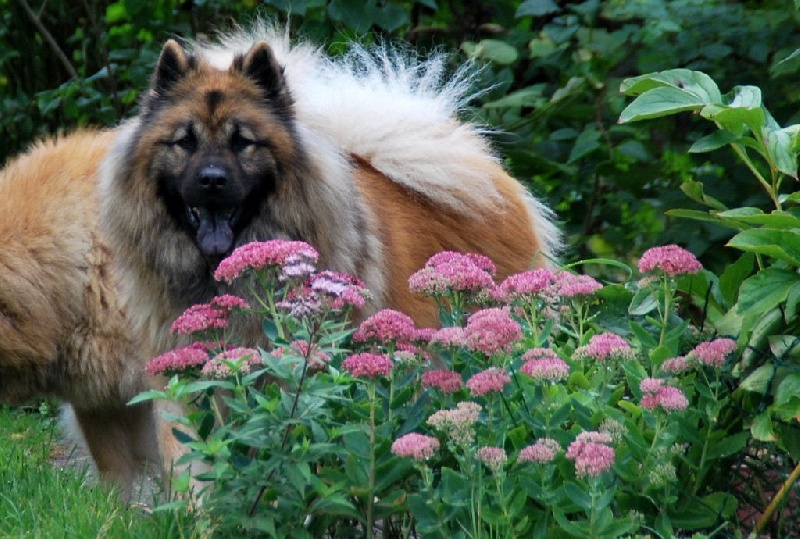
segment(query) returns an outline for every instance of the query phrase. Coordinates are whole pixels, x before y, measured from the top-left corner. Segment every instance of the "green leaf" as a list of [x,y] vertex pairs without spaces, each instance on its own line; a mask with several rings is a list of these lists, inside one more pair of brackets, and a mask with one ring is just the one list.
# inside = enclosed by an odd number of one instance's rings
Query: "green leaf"
[[713,444],[708,451],[707,457],[709,460],[723,458],[727,457],[736,453],[743,449],[746,445],[750,438],[750,433],[746,431],[742,431],[722,439]]
[[409,14],[406,9],[398,5],[390,3],[386,3],[381,7],[377,8],[374,13],[374,18],[375,22],[379,27],[388,32],[393,32],[410,22]]
[[110,25],[114,25],[127,19],[128,15],[124,1],[121,1],[110,4],[106,9],[106,23]]
[[706,153],[720,148],[738,140],[741,135],[722,129],[721,129],[694,142],[688,151],[691,153]]
[[795,266],[800,266],[800,231],[770,228],[747,229],[739,233],[728,242],[727,246],[736,248],[746,251],[769,256],[786,261]]
[[589,126],[579,134],[571,151],[567,163],[570,164],[589,154],[601,146],[601,135],[599,131],[592,126]]
[[669,514],[673,526],[677,529],[684,529],[689,530],[712,527],[721,518],[726,518],[733,514],[738,505],[735,497],[730,494],[722,492],[716,492],[698,499],[690,500],[687,496],[685,503],[674,508]]
[[779,406],[787,404],[792,398],[800,397],[800,373],[790,373],[781,381],[777,388],[775,395],[775,404]]
[[546,99],[543,95],[545,84],[536,84],[513,92],[497,100],[483,104],[483,108],[507,108],[530,107],[538,107],[544,104]]
[[370,0],[332,0],[327,7],[328,15],[335,21],[343,23],[358,34],[365,34],[371,29],[373,22],[374,1]]
[[[792,74],[796,72],[800,69],[800,48],[797,49],[788,56],[773,64],[770,68],[771,76],[778,76],[786,74]],[[795,0],[796,10],[800,4],[800,0]]]
[[585,510],[590,510],[592,502],[590,497],[585,488],[583,488],[574,482],[568,481],[563,484],[564,491],[568,498],[577,506]]
[[775,371],[775,367],[771,364],[766,364],[759,367],[744,379],[739,385],[741,389],[761,394],[765,394],[774,375]]
[[705,104],[701,98],[685,90],[671,87],[660,87],[648,91],[638,97],[621,112],[618,123],[624,123],[660,117],[682,112],[702,109]]
[[727,305],[733,305],[736,301],[742,283],[746,278],[752,274],[754,267],[755,255],[746,251],[737,261],[727,266],[720,276],[719,281],[721,294]]
[[761,225],[773,228],[800,228],[800,218],[791,213],[783,211],[775,210],[768,214],[757,208],[747,207],[742,207],[718,213],[717,215],[724,218],[732,218],[739,222],[752,225]]
[[751,313],[763,313],[785,301],[791,289],[800,282],[800,278],[795,272],[776,268],[768,268],[744,281],[741,285],[738,306],[738,310],[744,314]]
[[703,185],[700,181],[688,180],[681,184],[680,189],[690,198],[695,201],[717,210],[725,210],[728,208],[716,199],[705,194]]
[[776,437],[774,431],[771,419],[768,412],[765,412],[755,417],[750,427],[750,431],[754,438],[760,441],[768,442],[772,442],[776,441]]
[[800,359],[800,338],[794,335],[770,335],[768,338],[770,350],[774,356],[785,360],[788,359],[795,360]]
[[655,310],[658,306],[658,298],[652,291],[645,289],[640,289],[634,295],[628,308],[628,313],[633,316],[643,316]]
[[501,65],[509,65],[516,61],[518,57],[518,52],[516,48],[504,41],[492,39],[484,39],[479,42],[475,50],[475,55],[479,57]]
[[715,82],[709,76],[702,72],[680,68],[660,72],[647,74],[632,78],[626,79],[621,83],[620,92],[629,95],[638,95],[662,87],[669,87],[682,90],[697,97],[702,103],[709,104],[722,102],[722,96]]
[[558,12],[562,10],[561,9],[554,0],[526,0],[520,4],[514,16],[517,18],[528,16],[540,16]]
[[765,142],[770,160],[772,166],[779,171],[794,178],[797,178],[797,155],[793,150],[793,142],[792,137],[785,129],[765,129]]

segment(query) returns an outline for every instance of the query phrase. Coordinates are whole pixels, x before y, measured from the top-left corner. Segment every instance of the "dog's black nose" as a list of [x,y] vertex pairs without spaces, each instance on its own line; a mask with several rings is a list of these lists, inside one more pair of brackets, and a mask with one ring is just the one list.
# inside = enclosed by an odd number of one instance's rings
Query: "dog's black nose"
[[198,175],[198,180],[201,187],[205,189],[219,189],[224,188],[227,182],[227,176],[224,170],[217,166],[210,165],[202,168]]

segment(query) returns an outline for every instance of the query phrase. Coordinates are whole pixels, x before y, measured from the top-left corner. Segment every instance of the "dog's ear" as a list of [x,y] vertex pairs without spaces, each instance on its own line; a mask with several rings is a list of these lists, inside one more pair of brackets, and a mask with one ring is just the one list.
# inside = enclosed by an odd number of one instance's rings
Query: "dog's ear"
[[153,77],[151,85],[151,89],[155,92],[157,96],[162,97],[168,93],[171,88],[187,74],[191,67],[192,62],[182,47],[174,40],[170,39],[165,44],[160,55]]
[[260,41],[255,43],[245,55],[236,58],[231,69],[237,70],[253,81],[262,91],[266,100],[275,107],[289,114],[292,108],[292,99],[284,75],[284,70],[275,57],[271,48],[266,42]]

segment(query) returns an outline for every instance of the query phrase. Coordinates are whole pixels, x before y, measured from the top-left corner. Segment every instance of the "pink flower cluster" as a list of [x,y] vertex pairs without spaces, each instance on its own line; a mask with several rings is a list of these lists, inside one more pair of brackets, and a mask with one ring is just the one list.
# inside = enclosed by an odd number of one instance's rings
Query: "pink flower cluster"
[[436,345],[446,348],[454,348],[461,347],[466,345],[466,335],[464,329],[459,327],[446,327],[435,331],[429,340],[429,344]]
[[546,348],[534,348],[524,353],[521,359],[525,362],[520,369],[520,371],[536,380],[541,380],[556,381],[565,380],[569,375],[569,368],[568,364],[558,357],[554,351]]
[[383,309],[364,320],[354,334],[353,339],[358,342],[372,341],[380,344],[401,343],[409,343],[417,339],[417,330],[413,320],[408,315],[392,309]]
[[477,373],[471,377],[465,384],[470,391],[472,396],[481,396],[491,392],[502,392],[506,384],[511,381],[509,374],[505,371],[496,367],[492,367],[488,369]]
[[230,283],[241,276],[247,269],[260,270],[267,267],[288,265],[293,266],[302,263],[314,265],[318,259],[318,252],[307,243],[299,241],[292,241],[276,239],[263,242],[252,242],[236,248],[228,257],[221,261],[214,273],[214,279]]
[[678,357],[671,358],[664,361],[661,366],[661,370],[666,373],[675,374],[686,371],[691,365],[689,359],[685,356],[676,356]]
[[499,353],[511,353],[514,343],[523,337],[519,323],[512,318],[507,308],[488,308],[477,311],[470,316],[464,329],[465,337],[465,345],[472,351],[492,355]]
[[555,288],[557,295],[563,298],[570,298],[588,296],[592,295],[604,286],[589,275],[581,274],[576,274],[566,271],[562,271],[555,274]]
[[261,357],[258,351],[252,348],[239,347],[226,350],[213,357],[210,361],[206,362],[201,371],[202,375],[208,378],[217,379],[224,379],[237,374],[247,374],[262,364]]
[[518,462],[529,462],[545,464],[555,459],[557,455],[562,449],[560,445],[556,440],[549,438],[541,438],[532,445],[526,447],[521,450],[518,457]]
[[490,258],[476,254],[466,254],[450,251],[443,251],[433,256],[428,260],[423,268],[411,275],[408,282],[412,292],[420,293],[432,296],[440,296],[448,294],[454,291],[477,292],[494,287],[493,275],[497,271]]
[[349,371],[353,376],[361,378],[376,378],[380,376],[390,376],[393,365],[392,360],[384,354],[365,353],[350,355],[343,361],[342,366]]
[[231,310],[236,309],[249,309],[250,307],[246,301],[236,296],[225,294],[214,298],[208,303],[194,305],[185,310],[171,325],[171,332],[183,335],[212,330],[226,328]]
[[718,338],[711,341],[699,343],[693,350],[689,352],[688,356],[695,359],[702,364],[718,368],[723,366],[727,358],[732,352],[736,350],[737,346],[734,340],[726,338]]
[[373,299],[371,294],[360,279],[348,274],[330,271],[323,271],[310,277],[309,282],[310,289],[326,299],[332,309],[339,310],[350,307],[357,309],[363,308],[368,300]]
[[412,458],[418,461],[423,461],[429,459],[439,450],[440,446],[439,440],[433,437],[415,433],[410,433],[401,437],[394,441],[391,447],[391,452],[400,457]]
[[208,361],[209,357],[207,346],[203,343],[197,342],[180,348],[169,351],[150,360],[145,367],[146,372],[151,375],[170,375],[193,370],[204,365]]
[[537,297],[545,299],[549,298],[552,294],[552,287],[555,281],[555,276],[550,270],[541,268],[527,271],[509,276],[498,286],[497,295],[499,300],[507,302],[518,302],[527,303]]
[[670,277],[675,277],[679,275],[692,274],[698,273],[702,269],[702,265],[692,253],[676,245],[668,245],[666,246],[656,247],[646,250],[639,261],[638,266],[640,273],[657,273],[662,272]]
[[463,386],[461,375],[457,372],[449,370],[442,369],[438,370],[430,370],[423,373],[421,378],[421,382],[423,387],[437,388],[444,393],[453,393],[459,391]]
[[575,351],[575,356],[580,359],[589,358],[601,361],[616,359],[625,360],[631,359],[635,356],[629,343],[624,339],[616,334],[608,333],[603,333],[592,336],[588,344],[583,346],[578,347]]
[[190,307],[173,322],[170,329],[173,333],[185,335],[209,330],[226,328],[228,324],[228,312],[224,310],[216,308],[210,304],[198,304]]
[[503,467],[508,460],[507,452],[501,447],[481,446],[483,447],[478,448],[475,455],[476,460],[483,463],[494,473],[498,473]]
[[687,408],[689,403],[685,395],[679,388],[671,386],[665,385],[664,380],[659,378],[645,378],[640,384],[640,389],[643,394],[641,401],[641,406],[646,409],[655,409],[659,407],[667,411],[679,411]]
[[584,431],[578,435],[568,448],[566,454],[567,458],[575,461],[576,471],[576,476],[589,476],[596,477],[610,469],[613,464],[615,457],[614,448],[607,446],[613,441],[608,433],[593,431]]

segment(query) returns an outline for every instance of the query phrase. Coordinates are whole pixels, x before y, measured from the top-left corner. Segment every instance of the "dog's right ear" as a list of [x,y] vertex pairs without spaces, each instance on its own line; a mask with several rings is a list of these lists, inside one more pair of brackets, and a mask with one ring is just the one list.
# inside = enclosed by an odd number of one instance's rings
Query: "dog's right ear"
[[151,90],[159,97],[165,96],[175,84],[183,78],[189,71],[192,63],[183,48],[177,41],[170,39],[165,44],[160,55],[153,77],[151,85]]

